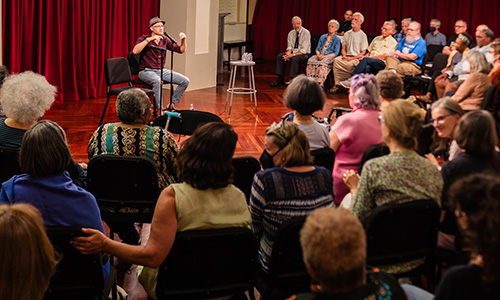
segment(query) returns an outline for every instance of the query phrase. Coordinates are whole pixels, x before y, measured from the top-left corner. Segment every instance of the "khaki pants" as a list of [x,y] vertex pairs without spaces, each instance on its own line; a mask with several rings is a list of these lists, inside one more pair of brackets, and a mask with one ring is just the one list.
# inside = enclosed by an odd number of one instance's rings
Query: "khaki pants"
[[386,60],[386,68],[387,70],[394,69],[397,73],[399,75],[402,77],[407,76],[413,76],[417,75],[421,73],[421,68],[416,63],[409,61],[402,61],[396,58],[392,57],[387,57]]
[[335,85],[339,85],[340,82],[348,79],[353,75],[351,75],[355,68],[359,63],[359,60],[357,59],[349,61],[342,60],[341,56],[335,58],[333,66],[334,74]]

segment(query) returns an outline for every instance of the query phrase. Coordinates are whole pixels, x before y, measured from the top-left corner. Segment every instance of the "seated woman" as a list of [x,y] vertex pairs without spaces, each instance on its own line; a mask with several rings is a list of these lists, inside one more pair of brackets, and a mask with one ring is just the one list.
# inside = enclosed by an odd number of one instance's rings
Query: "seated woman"
[[[167,256],[172,246],[177,231],[200,229],[213,229],[231,227],[246,227],[250,225],[251,220],[246,200],[244,193],[231,184],[233,171],[231,163],[237,140],[237,136],[230,125],[223,123],[209,123],[198,127],[192,136],[184,142],[176,161],[179,177],[184,183],[174,183],[162,191],[156,205],[151,226],[151,232],[148,242],[143,246],[132,246],[109,239],[99,231],[85,228],[81,231],[91,236],[75,238],[73,245],[83,253],[108,253],[131,263],[142,265],[152,268],[158,268]],[[139,277],[149,295],[154,298],[155,292],[157,270],[144,268]]]
[[294,109],[292,121],[297,124],[299,128],[306,134],[309,142],[310,151],[323,148],[330,146],[330,138],[328,132],[328,124],[321,124],[311,116],[315,111],[322,110],[325,102],[325,96],[318,84],[309,78],[303,75],[296,76],[285,91],[283,96],[285,106],[290,109]]
[[370,270],[366,275],[366,239],[364,230],[359,220],[346,209],[326,207],[315,210],[308,216],[300,233],[300,239],[305,265],[315,284],[311,286],[311,293],[298,294],[289,298],[289,300],[322,299],[349,299],[360,300],[364,299],[389,300],[407,299],[403,291],[394,277],[376,270]]
[[263,156],[270,160],[276,167],[260,171],[255,175],[250,198],[250,211],[252,218],[252,230],[255,234],[260,245],[259,250],[259,260],[263,271],[267,272],[276,230],[283,222],[294,217],[305,216],[318,207],[333,206],[333,194],[331,173],[325,168],[311,165],[312,161],[306,135],[299,129],[297,125],[291,122],[282,121],[278,124],[274,123],[267,128],[264,142],[265,148]]
[[[55,99],[57,88],[49,84],[44,76],[28,71],[25,72],[8,76],[2,85],[2,91],[0,94],[0,105],[7,118],[0,118],[0,146],[16,148],[21,147],[21,143],[24,135],[29,128],[43,117],[45,113],[51,106]],[[84,163],[76,164],[71,157],[71,161],[67,169],[71,178],[75,184],[81,187],[86,187],[86,172],[87,164]]]
[[336,34],[336,33],[340,26],[337,20],[332,19],[328,23],[328,33],[321,36],[315,51],[316,55],[311,56],[308,61],[306,72],[307,76],[312,77],[322,86],[328,75],[332,69],[332,65],[335,57],[339,55],[341,48],[341,40]]
[[439,166],[439,164],[436,157],[442,157],[444,162],[445,161],[451,160],[461,154],[461,149],[453,138],[453,134],[456,126],[460,118],[464,113],[459,104],[449,97],[445,97],[431,104],[431,121],[435,131],[433,138],[433,143],[431,147],[432,152],[424,156],[436,165]]
[[[81,226],[93,228],[103,232],[104,230],[98,206],[93,195],[73,183],[66,169],[71,160],[71,156],[64,131],[59,125],[52,121],[42,120],[31,126],[24,135],[19,155],[19,162],[22,170],[25,174],[15,176],[3,183],[0,193],[0,203],[26,203],[31,204],[40,210],[45,226]],[[109,262],[104,268],[106,278],[109,271]]]
[[489,112],[482,110],[477,110],[465,114],[459,121],[455,129],[454,137],[458,145],[464,152],[454,159],[445,163],[442,167],[441,172],[444,183],[442,195],[442,202],[443,208],[447,208],[445,217],[440,226],[440,231],[449,236],[449,243],[441,245],[444,248],[453,249],[454,243],[454,237],[457,231],[456,222],[454,212],[449,207],[449,201],[448,192],[451,185],[459,179],[471,174],[489,172],[500,174],[500,155],[494,147],[498,146],[498,141],[494,119]]
[[42,217],[36,208],[27,204],[18,204],[10,205],[2,204],[0,207],[0,244],[3,245],[0,255],[0,299],[5,300],[41,300],[48,288],[51,276],[55,273],[57,263],[56,254],[52,245],[45,231]]
[[[417,154],[414,150],[417,145],[417,135],[421,125],[419,108],[415,105],[402,100],[395,100],[387,105],[382,112],[381,126],[384,141],[390,150],[390,154],[369,160],[364,166],[361,177],[353,170],[345,171],[344,176],[344,181],[349,188],[353,198],[352,212],[364,223],[374,208],[387,203],[403,203],[412,201],[433,199],[440,204],[443,181],[437,168],[430,162]],[[382,269],[390,273],[401,273],[411,270],[424,262],[419,259],[403,266],[397,265]]]
[[469,54],[466,61],[463,64],[463,70],[466,71],[470,70],[470,74],[451,97],[454,101],[458,102],[461,108],[466,111],[481,109],[481,104],[488,89],[491,84],[490,79],[487,74],[489,73],[490,67],[484,55],[479,51],[474,51]]
[[364,152],[368,146],[380,143],[382,142],[382,134],[379,121],[380,114],[378,110],[381,102],[378,85],[374,75],[370,74],[357,75],[352,78],[349,96],[349,103],[353,110],[351,113],[341,116],[335,123],[330,131],[331,147],[336,153],[333,172],[332,174],[334,187],[335,203],[340,204],[349,191],[343,181],[342,175],[348,170],[354,170],[357,172]]

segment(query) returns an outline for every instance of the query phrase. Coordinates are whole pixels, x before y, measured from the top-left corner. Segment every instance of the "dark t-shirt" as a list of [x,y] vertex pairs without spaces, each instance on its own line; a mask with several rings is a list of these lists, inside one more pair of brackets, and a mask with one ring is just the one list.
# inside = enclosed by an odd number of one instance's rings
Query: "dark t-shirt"
[[351,21],[346,21],[348,20],[341,22],[340,23],[340,27],[338,31],[338,33],[340,33],[344,32],[344,33],[352,29],[352,26]]

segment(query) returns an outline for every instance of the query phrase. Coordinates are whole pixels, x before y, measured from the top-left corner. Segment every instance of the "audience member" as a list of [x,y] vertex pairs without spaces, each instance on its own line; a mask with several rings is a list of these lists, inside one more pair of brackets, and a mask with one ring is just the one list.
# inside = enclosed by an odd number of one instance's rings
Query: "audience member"
[[[117,98],[116,105],[117,117],[122,122],[103,124],[93,134],[90,139],[88,147],[88,155],[89,159],[97,155],[106,154],[125,156],[144,156],[150,158],[155,164],[158,176],[159,189],[163,189],[173,183],[177,182],[176,171],[174,165],[174,161],[177,155],[178,150],[178,146],[173,136],[163,128],[150,126],[148,125],[151,118],[151,104],[149,98],[144,91],[137,89],[130,89],[120,93]],[[118,223],[105,220],[108,225],[116,232],[125,243],[138,245],[139,241],[139,235],[134,227],[133,223]]]
[[2,204],[0,207],[0,244],[2,248],[0,255],[0,299],[5,300],[42,300],[45,293],[48,288],[51,276],[55,273],[57,263],[56,254],[52,245],[45,231],[42,217],[36,208],[27,204],[16,204],[12,205]]
[[[3,183],[0,193],[0,203],[28,203],[39,209],[42,215],[45,226],[81,226],[94,228],[103,233],[104,231],[99,208],[93,195],[73,183],[66,169],[70,163],[71,157],[64,130],[54,122],[46,120],[42,120],[31,126],[24,135],[19,155],[19,161],[21,169],[25,173],[21,175],[15,175],[9,180]],[[105,279],[109,271],[109,262],[104,265]]]
[[131,263],[142,265],[150,268],[138,267],[139,279],[151,297],[155,297],[155,290],[157,269],[166,258],[171,248],[175,238],[176,232],[199,229],[199,230],[232,227],[246,227],[250,225],[251,220],[245,196],[238,188],[231,184],[233,171],[231,162],[237,140],[237,136],[230,125],[223,123],[207,123],[197,128],[192,136],[184,142],[176,161],[179,177],[184,183],[174,183],[163,190],[157,202],[151,226],[151,233],[148,241],[142,246],[129,245],[112,240],[98,231],[85,228],[81,231],[91,236],[76,238],[73,242],[74,246],[85,254],[105,252],[118,257]]
[[292,79],[297,75],[299,63],[307,61],[311,48],[311,37],[310,33],[306,28],[302,27],[302,21],[300,17],[294,16],[291,21],[293,29],[289,33],[287,39],[287,45],[286,52],[278,54],[276,60],[276,74],[278,77],[276,81],[270,84],[274,87],[284,86],[284,83],[286,62],[290,61],[291,64],[289,77]]
[[446,45],[446,36],[440,32],[439,31],[439,30],[441,23],[438,19],[432,19],[430,22],[430,32],[426,34],[425,39],[426,45],[442,45],[442,46]]
[[340,89],[339,83],[344,80],[348,79],[354,69],[358,64],[360,58],[364,56],[368,47],[367,35],[361,30],[361,26],[364,21],[364,17],[361,13],[357,12],[353,14],[352,25],[352,29],[345,34],[342,40],[342,51],[341,49],[342,56],[335,58],[333,67],[334,73],[335,86],[329,91],[336,94]]
[[380,106],[382,110],[388,103],[401,98],[404,94],[403,81],[400,76],[391,71],[387,70],[383,70],[376,75],[376,79],[379,87],[381,99],[381,104]]
[[303,75],[298,75],[287,88],[283,96],[285,106],[290,109],[294,110],[291,120],[298,125],[299,129],[305,133],[309,142],[310,151],[323,148],[330,146],[330,139],[328,131],[328,124],[320,124],[312,115],[315,111],[322,110],[325,102],[325,97],[324,93],[319,85],[311,79]]
[[352,22],[353,16],[353,11],[351,10],[346,10],[345,14],[344,15],[345,20],[340,23],[340,26],[338,30],[338,35],[342,36],[348,31],[352,29],[351,20]]
[[339,56],[341,45],[340,38],[335,34],[339,27],[339,22],[333,19],[328,22],[328,33],[321,36],[315,51],[316,55],[311,56],[308,60],[306,72],[308,77],[312,77],[322,86],[328,75],[332,69],[332,65],[335,57]]
[[407,299],[403,291],[394,277],[374,269],[366,273],[366,237],[362,226],[358,219],[347,210],[343,208],[326,207],[315,210],[308,216],[300,234],[300,240],[305,265],[315,284],[311,286],[311,292],[292,296],[288,300],[315,299],[369,299],[384,300]]
[[255,175],[250,198],[250,211],[252,218],[252,229],[260,245],[258,253],[260,265],[263,271],[267,273],[273,245],[275,232],[282,223],[290,218],[308,215],[314,209],[325,206],[332,206],[334,199],[331,172],[325,168],[311,165],[312,160],[306,135],[299,129],[297,125],[291,122],[282,121],[278,124],[274,123],[266,129],[264,155],[273,162],[276,167],[260,171]]
[[407,35],[409,26],[411,22],[411,20],[409,19],[403,19],[401,22],[401,31],[395,34],[394,33],[394,37],[399,44]]
[[406,37],[399,43],[395,51],[389,53],[386,59],[386,69],[393,70],[399,75],[403,77],[406,76],[414,76],[420,74],[421,70],[420,66],[422,65],[423,59],[427,51],[426,45],[425,41],[421,37],[420,31],[421,25],[415,21],[410,23]]
[[456,38],[461,34],[466,33],[467,31],[467,23],[463,20],[457,20],[454,26],[454,30],[455,34],[451,36],[448,40],[446,45],[443,48],[442,53],[446,55],[450,55],[453,50],[456,50],[455,45]]
[[399,30],[398,26],[399,24],[398,18],[394,17],[391,17],[388,21],[394,24],[394,29],[392,33],[390,34],[395,35]]
[[[394,24],[390,22],[386,21],[381,28],[382,34],[374,38],[370,44],[365,55],[359,59],[359,63],[352,72],[352,75],[365,74],[367,73],[372,74],[376,74],[385,68],[385,59],[389,53],[395,50],[398,43],[391,35],[391,33],[394,29]],[[350,79],[339,82],[343,87],[348,89],[350,86]]]
[[382,142],[382,135],[380,127],[379,118],[380,97],[378,85],[374,75],[367,74],[365,75],[357,75],[353,77],[348,98],[353,111],[340,117],[332,127],[330,133],[331,147],[336,153],[332,175],[334,187],[335,203],[340,204],[345,196],[349,191],[342,178],[343,174],[348,170],[353,170],[357,172],[362,156],[368,146],[380,143]]
[[[51,106],[55,99],[57,88],[48,83],[44,76],[34,73],[30,71],[12,75],[7,77],[2,86],[2,90],[0,94],[0,105],[7,118],[0,118],[0,146],[15,148],[21,147],[23,136],[30,127],[42,118],[45,113]],[[87,166],[85,163],[77,164],[71,157],[71,162],[67,169],[71,178],[75,184],[81,187],[86,187],[86,170]]]

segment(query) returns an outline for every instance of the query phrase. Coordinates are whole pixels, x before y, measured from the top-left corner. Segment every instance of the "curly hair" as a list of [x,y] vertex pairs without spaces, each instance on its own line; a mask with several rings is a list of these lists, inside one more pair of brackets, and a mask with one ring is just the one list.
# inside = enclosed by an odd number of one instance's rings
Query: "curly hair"
[[381,103],[379,88],[377,81],[374,75],[370,74],[361,74],[353,76],[350,87],[351,92],[354,94],[355,99],[353,102],[354,107],[356,107],[375,110],[379,108]]
[[215,122],[211,122],[198,127],[190,138],[184,142],[182,147],[178,154],[175,162],[178,172],[179,178],[183,181],[200,190],[205,190],[209,188],[216,189],[224,187],[231,183],[234,170],[232,163],[232,159],[238,137],[231,125],[225,123]]
[[302,248],[304,262],[312,269],[316,276],[314,279],[318,281],[323,289],[332,294],[345,293],[352,291],[365,283],[366,253],[366,239],[364,230],[358,218],[346,209],[342,208],[325,207],[314,210],[307,218],[300,232],[300,241]]
[[120,92],[117,98],[116,103],[117,117],[124,123],[132,123],[151,110],[151,104],[149,98],[146,93],[142,90],[137,88],[133,88]]
[[472,253],[476,255],[481,255],[483,259],[483,278],[486,288],[491,289],[496,289],[496,293],[500,293],[500,258],[498,254],[500,253],[500,237],[498,234],[498,228],[500,228],[500,179],[494,174],[474,174],[461,179],[452,184],[449,192],[451,203],[456,210],[463,212],[467,215],[468,226],[465,232],[466,241],[472,249]]
[[298,128],[298,125],[292,122],[282,121],[279,123],[274,123],[266,129],[266,135],[272,137],[272,142],[281,149],[283,160],[281,166],[284,167],[289,167],[311,165],[313,160],[310,154],[310,150],[308,138],[303,131]]
[[22,123],[26,123],[34,121],[42,117],[51,106],[55,99],[57,88],[47,82],[44,76],[35,73],[31,71],[21,73],[8,76],[3,83],[0,92],[0,104],[6,116]]
[[417,147],[418,143],[417,137],[421,129],[422,122],[421,119],[421,112],[417,105],[403,100],[396,100],[389,103],[382,112],[383,123],[390,132],[390,136],[400,145],[408,149],[414,149]]
[[296,111],[301,115],[312,115],[316,111],[323,109],[325,101],[325,95],[320,85],[311,78],[301,74],[293,79],[292,81],[285,91],[283,97],[285,106]]
[[20,203],[11,205],[4,204],[0,205],[0,245],[4,245],[0,254],[0,299],[9,300],[23,300],[42,299],[49,285],[50,279],[55,272],[58,261],[53,247],[45,231],[41,214],[36,208],[28,204]]

